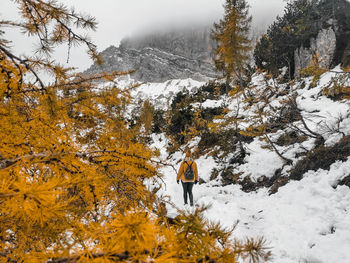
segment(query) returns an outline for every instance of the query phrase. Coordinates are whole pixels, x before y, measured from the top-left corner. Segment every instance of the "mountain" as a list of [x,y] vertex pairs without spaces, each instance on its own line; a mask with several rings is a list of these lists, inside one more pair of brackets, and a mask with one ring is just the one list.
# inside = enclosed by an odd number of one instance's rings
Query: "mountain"
[[92,74],[104,71],[126,71],[135,70],[131,77],[136,80],[146,82],[163,82],[170,79],[183,79],[190,78],[201,81],[217,77],[212,57],[214,43],[210,37],[210,27],[193,27],[195,28],[178,29],[163,31],[158,31],[146,34],[141,34],[136,36],[123,39],[119,47],[111,46],[100,53],[104,62],[101,66],[94,64],[83,73],[88,74]]

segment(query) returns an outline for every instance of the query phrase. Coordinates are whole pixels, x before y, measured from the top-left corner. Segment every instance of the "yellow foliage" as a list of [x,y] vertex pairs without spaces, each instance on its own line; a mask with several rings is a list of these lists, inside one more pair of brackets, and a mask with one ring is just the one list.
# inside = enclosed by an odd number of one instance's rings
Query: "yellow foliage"
[[146,135],[150,133],[151,133],[152,129],[153,121],[153,117],[154,109],[152,104],[147,100],[143,103],[143,106],[141,110],[140,118],[140,122],[143,126],[144,130],[144,132]]
[[258,126],[249,126],[247,129],[239,131],[240,134],[244,136],[253,137],[262,136],[265,132],[266,127],[264,125],[260,125]]
[[248,13],[249,7],[248,3],[244,0],[240,0],[236,1],[227,1],[224,5],[225,13],[223,19],[214,25],[213,37],[217,41],[218,45],[215,51],[216,59],[215,63],[218,70],[223,71],[228,82],[230,82],[232,75],[240,80],[240,85],[242,86],[243,69],[249,58],[248,54],[252,47],[251,42],[248,36],[250,26],[251,18]]
[[346,66],[348,67],[342,67],[343,71],[349,73],[350,73],[350,66]]
[[[154,154],[140,139],[140,132],[135,129],[130,129],[124,119],[125,109],[130,100],[130,94],[112,85],[97,88],[95,80],[112,80],[120,74],[101,74],[85,77],[42,57],[22,59],[12,53],[4,40],[0,38],[0,249],[0,262],[138,262],[194,262],[209,257],[221,262],[234,262],[239,255],[234,245],[226,238],[231,234],[217,226],[209,225],[198,210],[193,216],[185,215],[176,224],[168,225],[166,218],[156,218],[159,200],[145,187],[144,180],[158,176],[157,167],[150,161]],[[49,55],[55,44],[76,42],[88,45],[90,56],[99,61],[95,46],[85,38],[74,33],[69,26],[73,24],[79,27],[95,29],[94,18],[84,17],[54,1],[16,0],[24,22],[20,25],[28,34],[38,36],[41,44],[41,51]],[[38,70],[45,70],[56,78],[54,84],[45,85],[37,74]],[[4,25],[19,26],[5,22],[0,23],[0,37]],[[148,115],[143,117],[145,124],[149,125],[150,119]],[[24,78],[24,74],[30,74],[35,82]],[[197,124],[201,125],[200,118]]]
[[320,67],[320,56],[317,52],[313,57],[313,58],[309,64],[306,68],[300,70],[300,74],[303,76],[313,76],[313,79],[311,84],[312,86],[316,86],[317,85],[317,81],[320,79],[321,75],[327,71],[327,69]]
[[340,73],[336,76],[332,78],[328,86],[323,90],[323,94],[331,98],[336,99],[345,99],[349,100],[350,98],[350,88],[349,84],[350,80],[350,74],[346,72],[344,73]]

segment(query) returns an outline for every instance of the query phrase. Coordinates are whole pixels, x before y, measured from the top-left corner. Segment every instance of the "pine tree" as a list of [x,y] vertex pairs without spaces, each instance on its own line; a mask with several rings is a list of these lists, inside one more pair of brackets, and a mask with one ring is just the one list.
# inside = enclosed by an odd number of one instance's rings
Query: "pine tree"
[[213,37],[218,43],[216,50],[216,59],[215,63],[218,70],[223,71],[228,83],[233,79],[238,79],[239,86],[243,89],[245,86],[244,71],[249,59],[248,53],[252,49],[250,40],[248,35],[252,18],[249,14],[249,6],[246,0],[227,0],[224,6],[225,10],[224,17],[218,23],[214,24]]

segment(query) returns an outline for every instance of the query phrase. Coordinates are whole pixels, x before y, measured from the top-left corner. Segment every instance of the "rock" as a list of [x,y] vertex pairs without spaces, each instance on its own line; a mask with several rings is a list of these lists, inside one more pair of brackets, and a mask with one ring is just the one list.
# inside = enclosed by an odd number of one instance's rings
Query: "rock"
[[342,61],[342,66],[345,67],[350,67],[350,40],[346,47],[343,54],[342,60],[341,63]]
[[104,62],[101,66],[95,64],[83,73],[88,74],[93,74],[105,71],[108,72],[116,70],[119,71],[125,71],[136,70],[131,76],[134,80],[149,82],[163,82],[170,79],[182,79],[191,78],[200,81],[205,81],[209,78],[215,78],[217,75],[212,57],[214,43],[210,37],[210,27],[200,28],[184,29],[167,32],[158,32],[142,36],[138,36],[133,38],[127,38],[122,41],[119,47],[111,46],[102,52],[101,55]]
[[339,181],[338,185],[345,185],[349,187],[350,189],[350,174],[344,178],[340,181]]
[[336,35],[332,27],[328,27],[330,28],[320,30],[315,40],[313,37],[310,41],[310,48],[304,48],[302,45],[299,49],[295,50],[294,56],[295,64],[295,77],[300,77],[300,70],[308,66],[312,60],[314,55],[318,54],[320,61],[320,67],[329,68],[332,62],[334,54],[336,50],[336,43],[337,45]]

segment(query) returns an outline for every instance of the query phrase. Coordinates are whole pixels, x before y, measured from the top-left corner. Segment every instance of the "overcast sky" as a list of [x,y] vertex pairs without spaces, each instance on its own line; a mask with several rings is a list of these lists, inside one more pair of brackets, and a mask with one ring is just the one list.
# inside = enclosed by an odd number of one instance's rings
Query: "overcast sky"
[[[68,6],[74,6],[76,10],[93,15],[99,23],[97,31],[89,34],[97,45],[100,52],[111,45],[118,45],[122,38],[133,33],[171,25],[188,24],[195,22],[200,22],[211,23],[220,18],[223,14],[223,7],[224,0],[59,0]],[[254,25],[261,30],[271,23],[278,14],[282,14],[285,1],[281,0],[248,0],[251,6],[251,10],[254,20]],[[29,52],[33,50],[33,44],[29,44],[25,37],[15,32],[7,32],[7,36],[14,41],[14,49],[20,53]],[[70,66],[74,66],[80,69],[85,69],[89,67],[91,63],[88,58],[84,53],[84,49],[74,49],[71,53]],[[11,0],[0,0],[0,19],[12,19],[16,17],[16,10],[15,6]],[[64,55],[66,48],[62,48],[57,53],[55,57],[63,62],[65,61]]]

